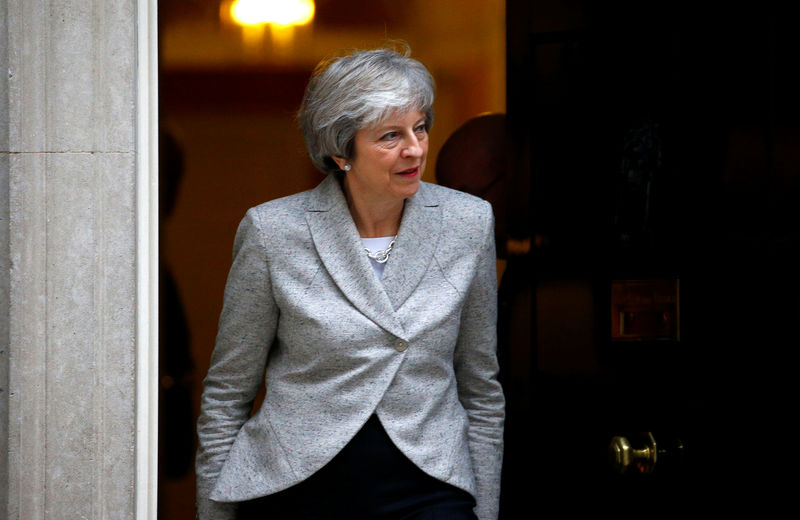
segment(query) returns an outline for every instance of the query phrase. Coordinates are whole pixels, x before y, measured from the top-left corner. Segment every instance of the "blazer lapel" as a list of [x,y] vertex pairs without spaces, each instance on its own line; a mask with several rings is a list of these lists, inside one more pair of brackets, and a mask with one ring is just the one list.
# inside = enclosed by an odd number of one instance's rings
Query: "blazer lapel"
[[430,265],[437,247],[441,230],[441,208],[425,185],[421,183],[417,194],[406,200],[404,211],[396,242],[383,274],[382,283],[394,310],[399,309],[417,287]]
[[345,197],[335,175],[331,174],[318,187],[311,191],[306,208],[306,217],[315,247],[326,269],[341,291],[356,308],[374,322],[395,336],[406,339],[404,328],[393,312],[392,303],[375,275],[361,243],[359,235],[348,209]]

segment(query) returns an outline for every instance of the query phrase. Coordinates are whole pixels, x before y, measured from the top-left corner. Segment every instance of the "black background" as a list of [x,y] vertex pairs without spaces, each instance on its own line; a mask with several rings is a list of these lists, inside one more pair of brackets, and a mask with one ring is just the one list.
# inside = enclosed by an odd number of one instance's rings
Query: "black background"
[[[502,518],[603,513],[626,517],[671,513],[768,511],[782,500],[793,471],[794,360],[800,311],[798,263],[800,248],[800,82],[797,77],[800,43],[794,13],[765,3],[719,10],[674,2],[507,1],[508,52],[508,121],[515,152],[510,160],[529,199],[519,206],[512,235],[533,238],[535,246],[525,262],[532,295],[552,281],[575,281],[589,286],[594,300],[593,335],[597,368],[590,374],[548,370],[534,354],[527,396],[510,393]],[[611,279],[680,279],[681,340],[620,344],[611,342],[608,316]],[[627,185],[621,168],[626,134],[644,124],[658,129],[660,161],[651,186],[646,231],[627,239],[621,197]],[[663,463],[651,476],[617,477],[609,470],[605,451],[612,434],[652,431],[665,446],[678,437],[686,446],[682,463]],[[534,297],[530,322],[533,352],[541,351],[536,328],[543,327]]]

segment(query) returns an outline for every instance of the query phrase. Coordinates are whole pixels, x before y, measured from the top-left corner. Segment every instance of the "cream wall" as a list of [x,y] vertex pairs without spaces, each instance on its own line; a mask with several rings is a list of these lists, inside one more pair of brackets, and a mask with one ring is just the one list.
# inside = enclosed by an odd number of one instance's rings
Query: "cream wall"
[[137,406],[147,408],[137,393],[137,379],[143,367],[137,364],[137,347],[146,350],[137,321],[141,302],[138,251],[143,236],[136,228],[143,215],[137,209],[137,181],[142,158],[140,117],[142,109],[137,83],[146,64],[138,50],[150,42],[136,35],[142,10],[153,4],[144,0],[52,0],[48,2],[4,1],[0,1],[0,186],[0,493],[0,518],[12,520],[43,519],[126,519],[147,517],[148,509],[136,506],[147,480],[137,480],[138,440],[147,441],[147,432],[137,420]]

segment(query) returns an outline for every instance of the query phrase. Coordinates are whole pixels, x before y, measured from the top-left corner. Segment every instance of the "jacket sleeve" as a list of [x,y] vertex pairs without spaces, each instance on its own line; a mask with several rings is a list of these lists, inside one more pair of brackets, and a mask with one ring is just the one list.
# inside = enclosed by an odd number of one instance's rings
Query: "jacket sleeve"
[[272,293],[264,239],[256,210],[250,209],[239,226],[234,243],[233,261],[226,284],[223,309],[220,318],[218,332],[208,374],[205,379],[198,422],[198,450],[196,458],[198,518],[202,520],[220,520],[232,518],[235,513],[235,505],[212,501],[209,497],[238,432],[249,417],[253,401],[262,383],[268,352],[276,332],[278,312]]
[[455,352],[454,364],[460,401],[467,412],[469,420],[468,440],[473,469],[476,480],[477,498],[476,514],[480,520],[496,520],[499,512],[500,479],[503,453],[503,427],[505,415],[505,402],[502,390],[497,379],[498,365],[496,352],[497,300],[496,266],[493,221],[490,204],[486,203],[485,207],[487,212],[482,246],[478,254],[475,273],[462,312],[459,336]]

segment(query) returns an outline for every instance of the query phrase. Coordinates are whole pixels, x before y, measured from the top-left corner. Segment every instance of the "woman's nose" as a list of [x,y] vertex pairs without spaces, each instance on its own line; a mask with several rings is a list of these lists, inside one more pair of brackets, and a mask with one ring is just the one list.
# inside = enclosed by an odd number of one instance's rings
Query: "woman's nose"
[[419,157],[423,154],[422,146],[419,140],[416,135],[412,134],[406,141],[402,153],[403,157]]

